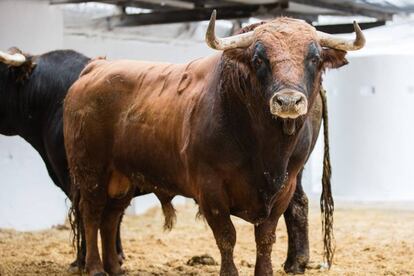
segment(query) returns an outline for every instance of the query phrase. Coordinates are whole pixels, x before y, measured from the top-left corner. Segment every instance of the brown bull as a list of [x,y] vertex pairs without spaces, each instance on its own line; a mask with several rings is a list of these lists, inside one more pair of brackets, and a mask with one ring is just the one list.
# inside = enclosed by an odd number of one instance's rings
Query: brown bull
[[[114,244],[116,226],[120,216],[132,197],[134,188],[153,193],[167,202],[177,194],[195,199],[212,230],[221,254],[221,275],[238,275],[233,259],[236,232],[229,216],[234,215],[254,224],[257,249],[255,275],[272,275],[271,254],[278,219],[288,206],[296,187],[296,180],[315,142],[321,122],[321,100],[319,94],[322,73],[327,68],[337,68],[347,63],[345,58],[346,50],[356,50],[364,46],[364,37],[355,23],[357,37],[355,41],[348,41],[317,32],[313,27],[302,21],[286,18],[279,18],[264,24],[251,27],[249,31],[236,36],[220,39],[214,35],[215,12],[213,13],[206,38],[209,46],[223,52],[182,65],[123,60],[119,61],[97,60],[88,65],[71,89],[65,101],[64,122],[65,142],[72,179],[80,194],[79,208],[86,229],[87,249],[86,266],[90,275],[103,275],[105,271],[112,275],[121,273]],[[102,264],[97,247],[97,234],[99,228],[102,240]]]

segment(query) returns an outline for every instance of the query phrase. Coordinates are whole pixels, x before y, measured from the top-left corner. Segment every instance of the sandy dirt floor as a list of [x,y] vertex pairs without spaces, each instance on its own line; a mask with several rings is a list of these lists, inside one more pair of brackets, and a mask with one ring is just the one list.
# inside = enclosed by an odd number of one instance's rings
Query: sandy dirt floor
[[[333,267],[329,272],[314,268],[307,271],[305,275],[414,275],[414,211],[385,210],[364,206],[338,207],[335,214],[336,253]],[[140,216],[126,216],[123,225],[123,239],[126,256],[124,267],[129,275],[218,275],[219,265],[209,265],[188,266],[187,261],[195,255],[209,254],[219,263],[219,253],[210,230],[203,220],[195,219],[196,207],[192,205],[178,207],[176,227],[170,232],[165,234],[162,229],[163,218],[160,208],[155,208]],[[58,226],[51,230],[35,232],[17,232],[12,230],[0,229],[0,275],[69,275],[66,270],[74,255],[70,243],[70,232],[67,226]],[[235,261],[241,275],[253,275],[255,258],[253,226],[239,219],[233,218],[237,231],[237,244],[235,250]],[[310,219],[311,263],[315,267],[322,262],[322,250],[320,216],[318,209],[311,207]],[[281,219],[277,231],[277,240],[273,252],[273,263],[275,275],[285,275],[281,267],[286,256],[287,236],[283,219]]]

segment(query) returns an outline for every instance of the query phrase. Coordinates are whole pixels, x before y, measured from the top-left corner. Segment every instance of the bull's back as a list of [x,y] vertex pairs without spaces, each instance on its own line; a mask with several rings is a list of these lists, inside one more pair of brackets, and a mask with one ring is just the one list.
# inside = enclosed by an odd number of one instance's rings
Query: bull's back
[[[189,64],[181,65],[132,61],[113,61],[97,60],[88,65],[82,73],[80,78],[71,89],[65,101],[65,137],[72,141],[67,147],[84,145],[81,151],[88,147],[90,153],[88,158],[98,161],[106,159],[120,170],[128,174],[139,171],[149,175],[162,175],[165,179],[178,177],[176,172],[183,168],[180,155],[190,132],[190,117],[205,89],[205,81],[208,76],[209,68],[196,61]],[[80,152],[77,148],[77,154],[88,155],[88,152]]]

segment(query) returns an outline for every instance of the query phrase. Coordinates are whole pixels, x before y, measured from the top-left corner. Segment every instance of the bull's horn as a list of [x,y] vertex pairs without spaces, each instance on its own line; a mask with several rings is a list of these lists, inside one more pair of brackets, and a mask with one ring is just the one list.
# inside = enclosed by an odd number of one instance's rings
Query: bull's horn
[[0,51],[0,62],[13,66],[19,66],[23,64],[26,60],[26,57],[23,55],[19,53],[11,54],[5,53]]
[[358,24],[354,21],[353,23],[356,36],[355,40],[349,40],[341,38],[339,38],[323,32],[317,31],[318,36],[320,45],[322,46],[340,50],[347,51],[353,51],[358,50],[364,47],[365,43],[365,38]]
[[254,40],[253,31],[248,32],[241,34],[228,37],[224,38],[220,38],[216,37],[215,32],[216,10],[213,10],[208,27],[206,32],[206,36],[205,38],[207,45],[213,49],[220,50],[225,50],[237,48],[244,48],[250,46]]

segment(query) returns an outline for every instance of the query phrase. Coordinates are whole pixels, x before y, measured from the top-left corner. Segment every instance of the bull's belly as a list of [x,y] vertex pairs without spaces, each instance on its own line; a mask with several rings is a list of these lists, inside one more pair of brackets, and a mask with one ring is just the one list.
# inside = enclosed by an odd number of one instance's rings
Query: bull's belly
[[131,183],[136,189],[138,193],[153,193],[165,197],[173,197],[177,195],[181,195],[187,197],[192,197],[194,196],[192,192],[193,188],[184,181],[184,175],[180,169],[175,165],[171,165],[173,161],[167,159],[146,157],[142,155],[135,155],[128,158],[125,156],[115,158],[114,161],[116,168],[119,171],[129,179]]
[[270,217],[273,219],[280,217],[284,213],[287,208],[294,193],[296,188],[296,177],[290,177],[286,182],[283,188],[277,192],[271,200],[267,204],[260,196],[257,191],[251,191],[248,196],[238,198],[233,201],[230,211],[231,214],[240,218],[248,222],[255,224],[259,224]]

